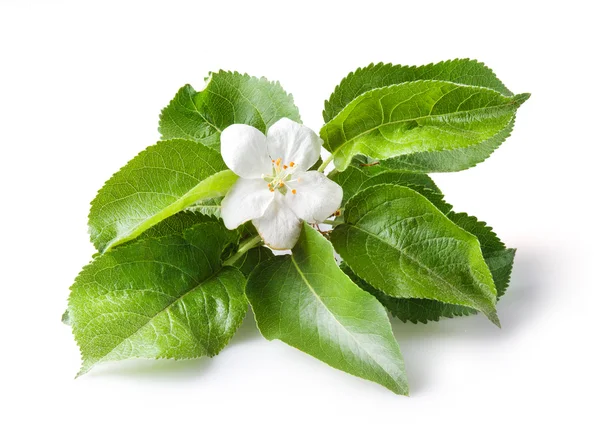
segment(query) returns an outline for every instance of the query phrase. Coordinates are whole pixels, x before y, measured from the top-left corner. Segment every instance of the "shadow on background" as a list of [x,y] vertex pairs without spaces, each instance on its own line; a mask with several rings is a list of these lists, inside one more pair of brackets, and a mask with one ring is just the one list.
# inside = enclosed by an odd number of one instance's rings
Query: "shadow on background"
[[485,355],[484,346],[510,339],[518,334],[520,329],[539,311],[540,305],[544,300],[544,289],[542,283],[542,276],[547,269],[543,255],[517,251],[511,281],[506,293],[498,302],[497,308],[502,328],[497,328],[481,314],[454,318],[443,318],[438,322],[423,324],[404,323],[397,319],[391,317],[392,327],[404,357],[412,393],[425,389],[431,381],[436,356],[435,347],[447,342],[458,341],[462,344],[474,344],[482,347],[481,354]]
[[[212,359],[208,357],[203,357],[198,359],[180,360],[165,359],[153,360],[148,360],[144,359],[109,362],[105,364],[99,364],[84,376],[119,376],[125,378],[147,379],[156,380],[191,379],[198,378],[205,374],[211,368],[214,363]],[[255,323],[252,311],[248,309],[248,312],[242,323],[225,350],[239,344],[243,344],[261,337]]]

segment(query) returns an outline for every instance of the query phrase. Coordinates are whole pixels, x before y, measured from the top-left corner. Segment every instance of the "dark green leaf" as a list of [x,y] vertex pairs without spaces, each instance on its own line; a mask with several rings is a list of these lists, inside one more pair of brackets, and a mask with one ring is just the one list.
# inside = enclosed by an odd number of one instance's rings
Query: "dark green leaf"
[[247,252],[238,260],[232,265],[238,268],[245,276],[249,276],[252,271],[262,262],[272,257],[273,257],[273,253],[268,247],[261,246],[251,249]]
[[335,368],[378,383],[399,394],[407,394],[408,390],[402,357],[384,309],[375,298],[359,288],[340,270],[335,261],[332,247],[320,234],[305,224],[298,242],[292,251],[292,255],[276,256],[260,264],[251,274],[248,280],[246,293],[251,304],[261,333],[269,340],[278,339],[311,355]]
[[163,220],[141,234],[137,239],[139,240],[147,238],[158,238],[171,235],[182,234],[187,229],[201,223],[214,222],[219,221],[213,217],[212,217],[193,212],[182,211]]
[[347,202],[345,212],[345,224],[336,226],[331,235],[331,240],[338,252],[354,273],[377,289],[392,297],[432,299],[446,303],[474,308],[483,312],[493,323],[500,325],[495,311],[496,291],[491,273],[484,260],[477,238],[456,225],[422,195],[406,187],[384,184],[364,189]]
[[342,269],[359,287],[375,296],[390,312],[393,316],[405,322],[409,321],[415,323],[419,322],[426,323],[430,321],[438,321],[442,317],[451,318],[457,316],[463,316],[477,313],[476,309],[456,305],[443,303],[439,301],[425,299],[403,298],[395,298],[384,294],[367,283],[351,271],[347,265],[343,264]]
[[507,249],[505,245],[485,222],[480,221],[475,217],[462,213],[448,212],[447,217],[463,229],[477,237],[481,247],[482,253],[493,277],[497,292],[497,296],[500,297],[504,294],[510,281],[514,258],[516,251],[515,249]]
[[233,72],[220,71],[211,74],[204,89],[197,92],[189,85],[182,87],[171,102],[161,113],[159,128],[163,140],[177,138],[197,141],[215,149],[220,150],[220,133],[228,126],[235,123],[251,125],[264,132],[273,124],[284,117],[301,122],[298,110],[291,96],[284,91],[278,82],[270,82],[264,78],[258,78]]
[[386,183],[409,187],[419,192],[426,192],[430,199],[438,198],[439,207],[443,207],[443,196],[438,188],[430,177],[425,174],[406,172],[388,170],[379,166],[362,166],[359,164],[353,164],[342,172],[333,174],[331,179],[340,185],[343,190],[343,196],[342,207],[353,196],[362,190],[371,186]]
[[[497,292],[498,299],[504,294],[508,286],[515,253],[515,249],[507,249],[506,247],[489,226],[473,217],[463,213],[456,213],[451,211],[446,214],[454,223],[477,237],[481,247],[484,259],[492,275]],[[396,317],[404,321],[419,322],[438,321],[440,317],[450,317],[468,315],[476,313],[475,309],[424,299],[416,299],[394,298],[386,295],[359,278],[343,263],[342,268],[361,288],[375,295],[386,308]],[[429,193],[421,191],[421,194],[427,197]]]

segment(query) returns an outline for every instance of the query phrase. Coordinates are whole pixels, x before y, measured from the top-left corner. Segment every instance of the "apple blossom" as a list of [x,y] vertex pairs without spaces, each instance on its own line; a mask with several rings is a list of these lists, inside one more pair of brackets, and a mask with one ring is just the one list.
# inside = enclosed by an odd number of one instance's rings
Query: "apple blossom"
[[232,124],[221,133],[221,154],[228,167],[240,177],[222,201],[222,218],[227,228],[234,229],[251,219],[265,244],[274,249],[291,249],[300,235],[302,222],[319,223],[333,215],[340,206],[343,192],[341,187],[318,171],[307,171],[320,157],[322,141],[313,130],[284,117],[269,128],[266,135],[254,127],[243,124]]

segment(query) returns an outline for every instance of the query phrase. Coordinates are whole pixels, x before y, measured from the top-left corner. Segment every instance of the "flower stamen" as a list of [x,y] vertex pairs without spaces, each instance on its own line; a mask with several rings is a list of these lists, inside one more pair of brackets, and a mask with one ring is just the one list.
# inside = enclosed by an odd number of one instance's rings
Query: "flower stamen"
[[[297,181],[292,179],[293,172],[292,168],[296,166],[295,162],[291,161],[286,165],[281,158],[271,159],[273,166],[271,175],[263,174],[260,177],[267,182],[269,190],[273,192],[277,189],[284,195],[291,189],[287,184]],[[292,194],[296,194],[295,190],[293,190]]]

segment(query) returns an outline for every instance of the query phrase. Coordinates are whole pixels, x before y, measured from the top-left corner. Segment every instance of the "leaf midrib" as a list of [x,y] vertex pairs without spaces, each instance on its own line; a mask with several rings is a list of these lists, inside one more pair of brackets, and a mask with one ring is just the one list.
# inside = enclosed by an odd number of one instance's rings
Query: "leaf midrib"
[[[453,116],[463,114],[469,112],[480,111],[497,108],[507,107],[516,105],[516,102],[512,101],[507,103],[486,107],[484,107],[472,110],[465,110],[441,114],[439,115],[431,115],[421,116],[414,118],[410,118],[382,123],[355,136],[349,139],[347,139],[332,152],[332,155],[336,155],[339,151],[341,149],[349,143],[367,134],[386,126],[425,119],[431,119],[435,117],[446,116]],[[335,119],[333,119],[323,127],[325,128],[331,123],[335,121]],[[345,131],[342,123],[342,131],[345,135]],[[344,121],[348,118],[346,117]],[[329,136],[327,136],[328,140]]]
[[298,273],[306,285],[313,294],[320,304],[328,311],[330,315],[339,326],[354,340],[358,347],[360,347],[379,368],[383,371],[385,375],[391,379],[393,383],[399,386],[397,380],[384,368],[380,364],[373,356],[355,337],[336,317],[330,309],[326,305],[300,269],[292,253],[291,260]]
[[126,232],[108,242],[102,251],[103,253],[118,245],[131,240],[140,235],[148,229],[158,223],[165,218],[178,212],[190,206],[197,201],[218,197],[220,194],[211,195],[187,204],[186,205],[185,200],[194,194],[196,190],[208,181],[213,180],[217,180],[231,171],[226,169],[217,172],[200,181],[192,188],[173,202],[143,221],[138,223]]
[[[123,338],[121,342],[120,342],[102,356],[86,367],[84,363],[76,378],[84,374],[88,371],[96,364],[102,362],[105,358],[130,339],[136,335],[145,328],[158,316],[163,313],[177,302],[182,300],[189,294],[197,290],[201,286],[219,275],[225,267],[221,267],[220,269],[191,288],[178,297],[174,297],[174,299],[163,308],[148,318],[148,320],[133,332],[127,336]],[[208,353],[208,346],[204,346],[199,340],[194,337],[203,347]],[[201,288],[202,292],[206,303],[206,298]]]
[[[466,296],[462,291],[448,281],[443,278],[426,265],[424,265],[418,260],[408,253],[403,249],[397,248],[390,243],[378,236],[366,230],[361,228],[355,224],[345,223],[348,227],[356,229],[376,239],[388,247],[399,252],[411,261],[417,264],[421,268],[425,269],[429,273],[450,287],[452,290],[457,292],[459,297],[464,299],[465,298],[470,301],[473,301]],[[426,299],[439,300],[434,298],[430,298],[422,297],[422,299]],[[464,304],[455,304],[458,305],[464,306]],[[409,299],[409,297],[405,299]]]

